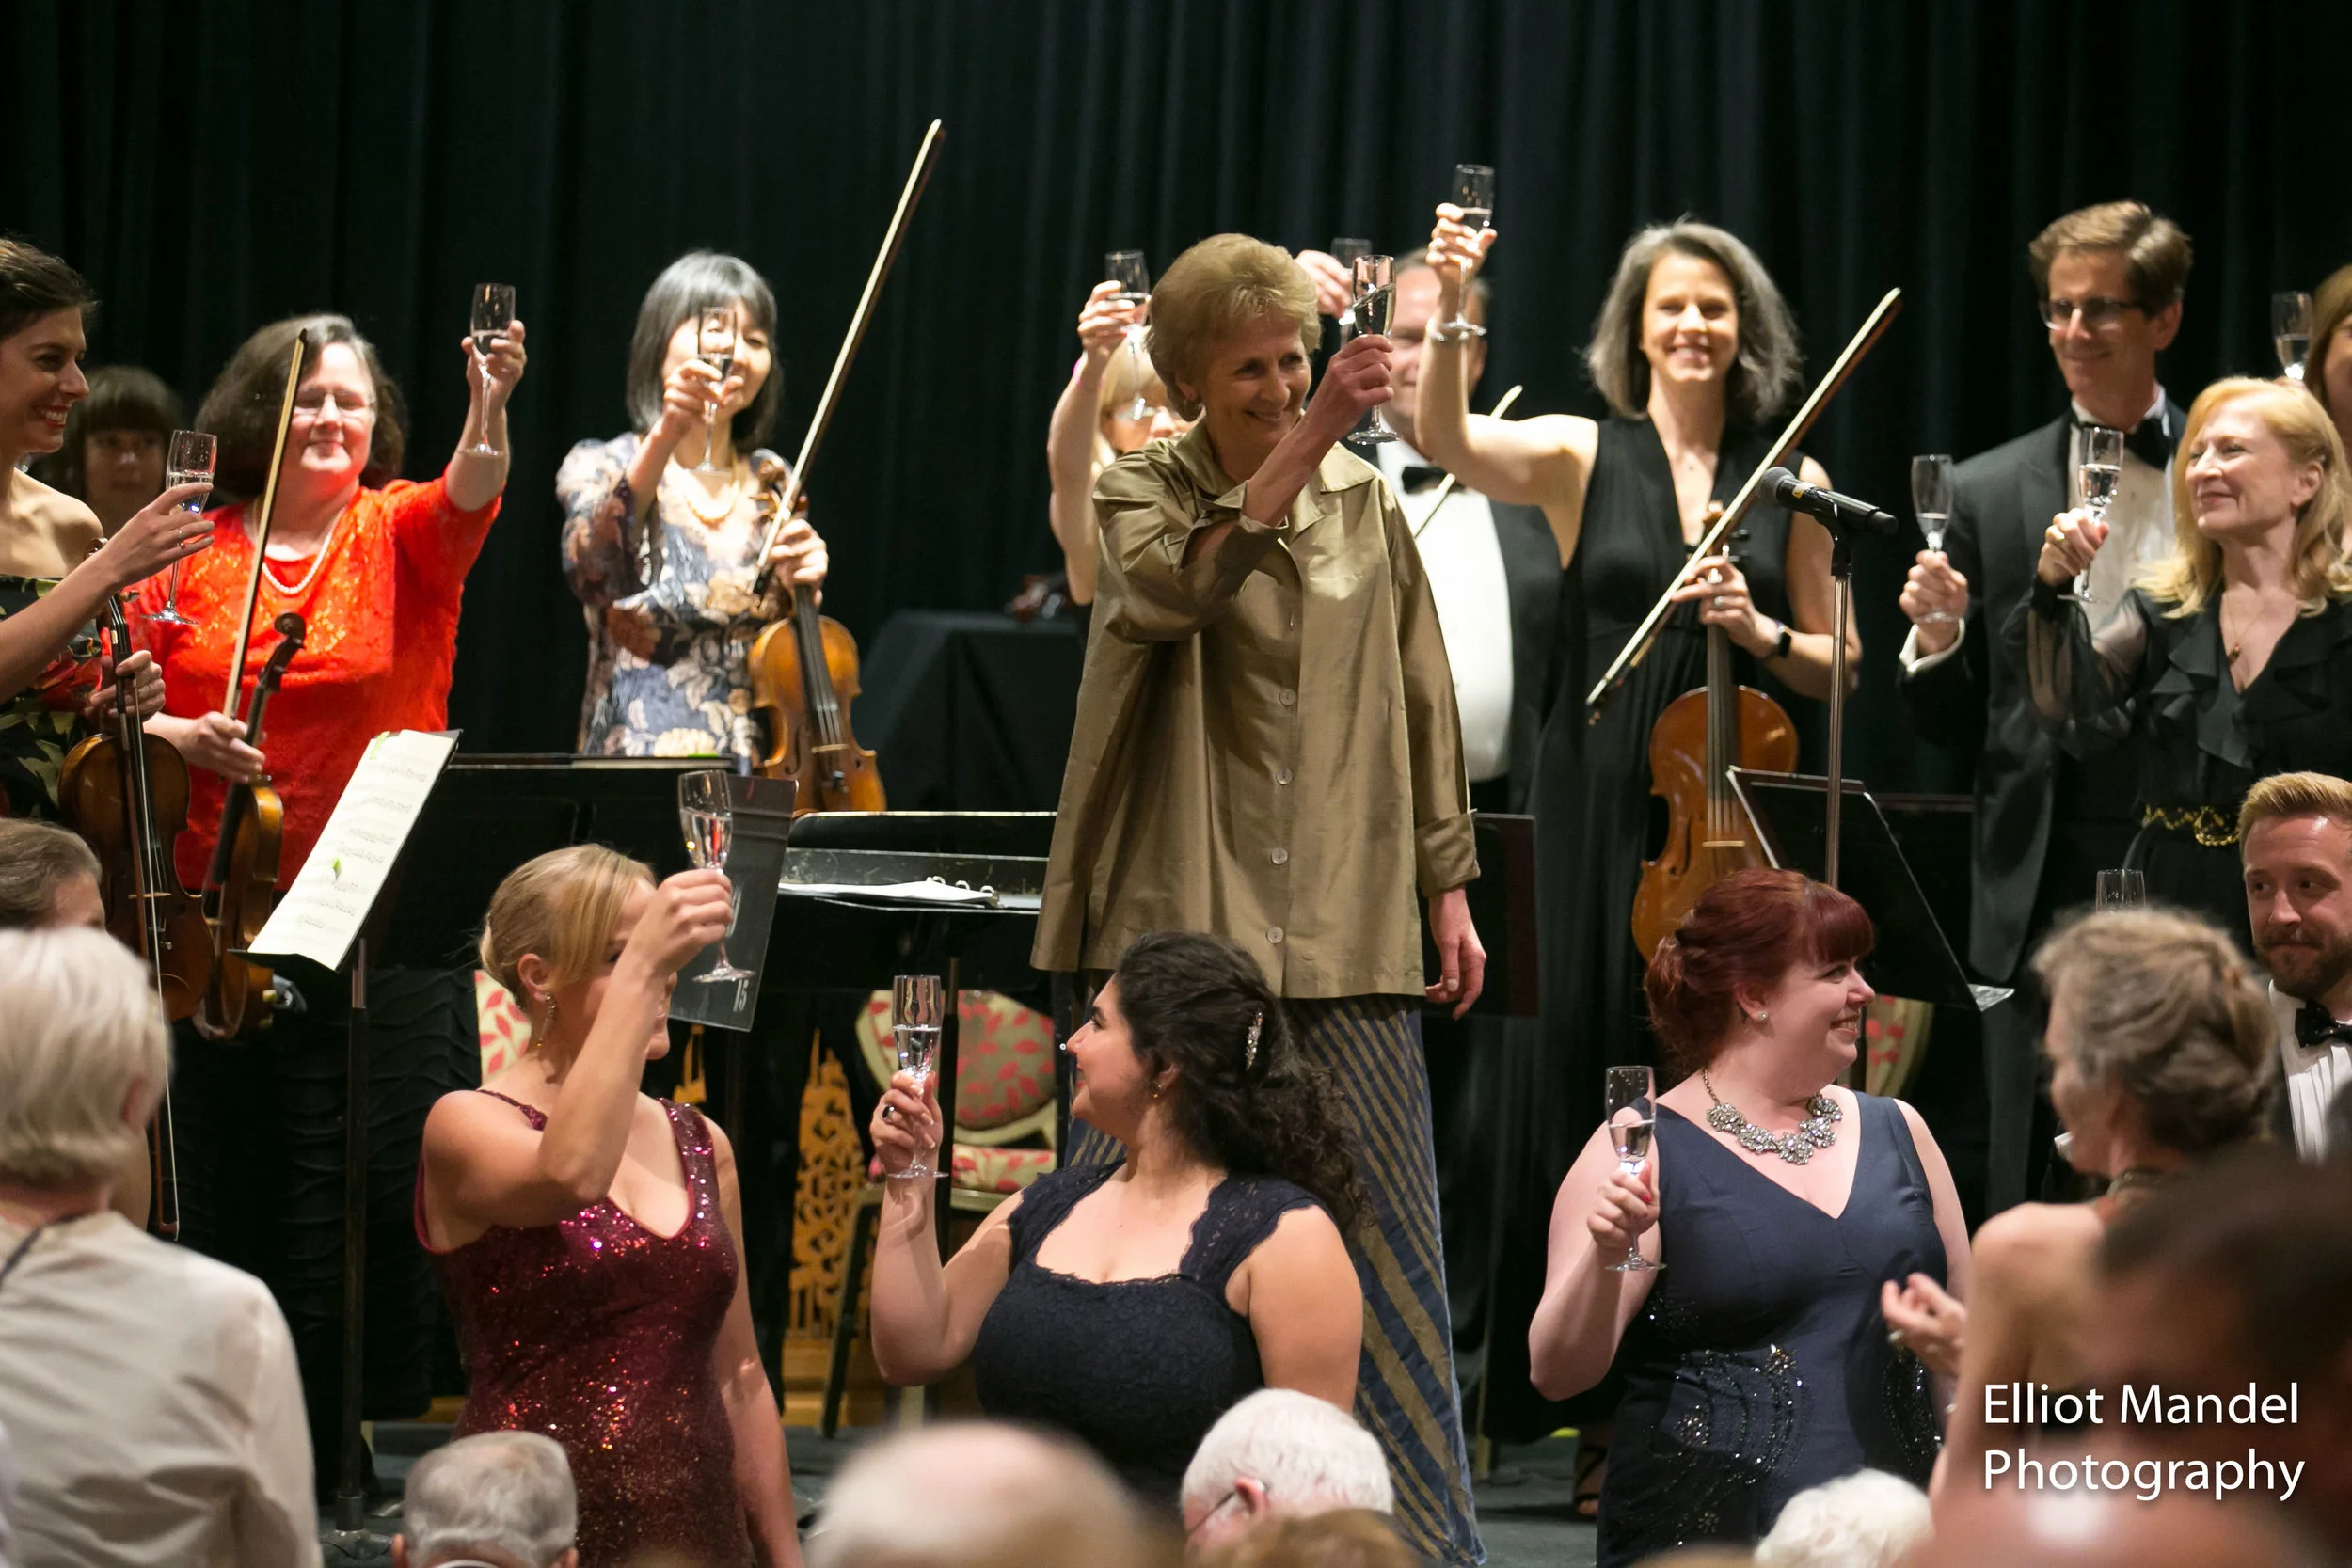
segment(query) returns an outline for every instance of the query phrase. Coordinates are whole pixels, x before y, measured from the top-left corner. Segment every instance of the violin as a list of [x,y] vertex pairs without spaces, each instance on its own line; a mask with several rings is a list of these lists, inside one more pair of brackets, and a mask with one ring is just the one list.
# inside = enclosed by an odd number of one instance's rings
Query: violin
[[[856,643],[846,628],[818,613],[812,590],[795,587],[787,616],[762,629],[750,653],[753,701],[769,722],[770,749],[755,769],[764,776],[796,780],[795,816],[819,810],[879,812],[886,807],[874,753],[859,746],[851,730],[848,702],[859,691]],[[942,139],[942,124],[934,119],[928,128],[799,451],[781,487],[762,502],[770,510],[754,595],[765,599],[773,580],[772,548],[793,514],[885,278],[900,247],[907,222],[927,185]]]
[[[131,682],[119,682],[115,734],[91,735],[69,752],[60,769],[59,797],[66,822],[89,844],[101,862],[101,888],[110,933],[143,958],[169,1019],[191,1017],[211,976],[212,939],[199,902],[181,886],[169,848],[187,821],[190,779],[184,762],[171,744],[145,733]],[[152,1230],[167,1241],[177,1237],[180,1228],[175,1130],[168,1081],[148,1127]],[[103,607],[117,667],[132,646],[120,601],[110,596]]]
[[1788,715],[1771,696],[1733,679],[1730,639],[1724,627],[1707,626],[1707,684],[1670,702],[1653,725],[1647,748],[1653,793],[1667,801],[1668,826],[1664,846],[1656,858],[1645,862],[1629,917],[1635,941],[1645,963],[1662,940],[1673,933],[1702,893],[1733,871],[1764,863],[1754,826],[1730,786],[1727,771],[1734,767],[1754,771],[1793,772],[1798,759],[1797,735]]
[[[201,899],[213,939],[213,976],[194,1017],[197,1029],[208,1039],[222,1040],[246,1037],[268,1025],[277,999],[272,970],[242,955],[257,939],[274,905],[282,843],[283,810],[280,799],[265,777],[230,784],[224,802],[219,832]],[[266,705],[308,632],[302,616],[287,610],[273,623],[280,637],[257,678],[244,721],[248,744],[261,745]]]

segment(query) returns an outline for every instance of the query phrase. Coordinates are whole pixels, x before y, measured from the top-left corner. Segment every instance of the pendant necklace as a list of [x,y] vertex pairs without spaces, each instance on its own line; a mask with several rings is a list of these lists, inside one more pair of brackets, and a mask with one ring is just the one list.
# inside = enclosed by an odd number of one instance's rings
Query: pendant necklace
[[1817,1149],[1826,1149],[1835,1143],[1843,1114],[1840,1105],[1824,1090],[1815,1095],[1806,1106],[1810,1115],[1791,1132],[1773,1133],[1756,1126],[1719,1098],[1706,1069],[1700,1075],[1712,1103],[1706,1119],[1710,1126],[1735,1139],[1742,1148],[1756,1154],[1775,1154],[1788,1164],[1804,1165]]

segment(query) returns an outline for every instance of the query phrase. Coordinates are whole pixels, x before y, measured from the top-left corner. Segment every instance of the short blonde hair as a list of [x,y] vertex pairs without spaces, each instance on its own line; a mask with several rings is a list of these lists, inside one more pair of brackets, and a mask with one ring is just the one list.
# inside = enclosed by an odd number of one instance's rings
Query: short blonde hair
[[2302,816],[2322,816],[2352,828],[2352,783],[2315,771],[2275,774],[2260,780],[2249,789],[2239,813],[2237,828],[2241,845],[2256,827],[2273,821]]
[[1200,418],[1202,406],[1183,389],[1184,383],[1200,384],[1208,358],[1219,344],[1240,329],[1273,316],[1296,326],[1303,347],[1311,348],[1321,334],[1313,282],[1285,249],[1246,235],[1227,232],[1202,240],[1184,252],[1161,277],[1152,293],[1147,347],[1175,412],[1191,420]]
[[2172,473],[2175,552],[2145,567],[2135,580],[2153,595],[2175,603],[2167,615],[2177,618],[2197,613],[2221,588],[2220,546],[2197,530],[2189,490],[2187,454],[2207,423],[2222,407],[2243,399],[2259,399],[2264,422],[2297,466],[2318,463],[2322,470],[2319,486],[2298,514],[2290,553],[2296,594],[2303,615],[2317,615],[2329,600],[2352,595],[2352,478],[2347,477],[2344,446],[2326,410],[2297,383],[2230,376],[2208,386],[2198,397],[2187,415]]
[[2228,935],[2195,916],[2165,909],[2120,909],[2092,912],[2049,936],[2033,957],[2032,967],[2047,996],[2068,995],[2074,1037],[2062,1046],[2087,1078],[2116,1084],[2139,1106],[2150,1134],[2166,1148],[2192,1156],[2255,1135],[2263,1125],[2276,1023],[2266,993]]
[[0,1174],[38,1188],[68,1186],[110,1176],[137,1156],[142,1145],[141,1126],[151,1116],[167,1081],[170,1053],[168,1026],[145,968],[120,942],[99,931],[76,929],[0,932],[0,997],[7,997],[8,1025],[0,1031]]
[[531,1021],[534,1036],[544,1027],[537,1001],[529,995],[518,975],[519,960],[533,953],[548,962],[559,986],[588,978],[599,968],[613,928],[631,888],[655,881],[649,866],[605,847],[589,843],[542,854],[508,875],[494,893],[478,947],[483,968],[513,995]]

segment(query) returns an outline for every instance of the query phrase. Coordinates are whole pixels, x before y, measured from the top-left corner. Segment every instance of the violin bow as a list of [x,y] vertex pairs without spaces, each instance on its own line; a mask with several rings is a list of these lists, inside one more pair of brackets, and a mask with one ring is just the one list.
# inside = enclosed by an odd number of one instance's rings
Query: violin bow
[[858,351],[882,285],[901,247],[906,224],[925,190],[943,140],[943,122],[934,119],[927,130],[845,336],[762,541],[759,570],[755,582],[754,598],[764,598],[771,583],[773,568],[768,562],[776,541],[788,524],[804,487],[807,472],[833,416],[846,374]]
[[1688,561],[1629,639],[1586,698],[1588,724],[1597,723],[1606,704],[1649,650],[1662,623],[1674,609],[1674,595],[1689,578],[1691,567],[1716,552],[1722,543],[1740,524],[1756,499],[1764,473],[1782,463],[1787,453],[1805,436],[1829,401],[1890,325],[1901,307],[1901,290],[1889,289],[1723,513],[1693,546]]
[[[1412,535],[1417,540],[1441,508],[1456,483],[1455,476],[1449,471],[1444,477],[1433,500],[1419,525],[1412,528]],[[1523,392],[1523,386],[1515,385],[1504,393],[1490,412],[1489,418],[1501,419]]]
[[237,698],[243,676],[243,668],[262,573],[274,505],[295,399],[310,345],[308,330],[298,332],[291,354],[272,454],[257,521],[249,530],[253,534],[254,555],[231,658],[228,667],[227,687],[220,711],[232,720],[237,716]]

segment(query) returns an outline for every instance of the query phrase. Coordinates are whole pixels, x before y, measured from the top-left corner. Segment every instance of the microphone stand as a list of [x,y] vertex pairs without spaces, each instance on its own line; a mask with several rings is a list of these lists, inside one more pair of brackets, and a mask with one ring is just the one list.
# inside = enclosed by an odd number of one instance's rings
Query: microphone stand
[[1848,639],[1852,610],[1852,557],[1851,530],[1844,523],[1824,522],[1834,543],[1830,568],[1834,591],[1832,671],[1826,751],[1827,802],[1825,810],[1823,882],[1834,889],[1838,883],[1842,812],[1844,711],[1847,693]]

